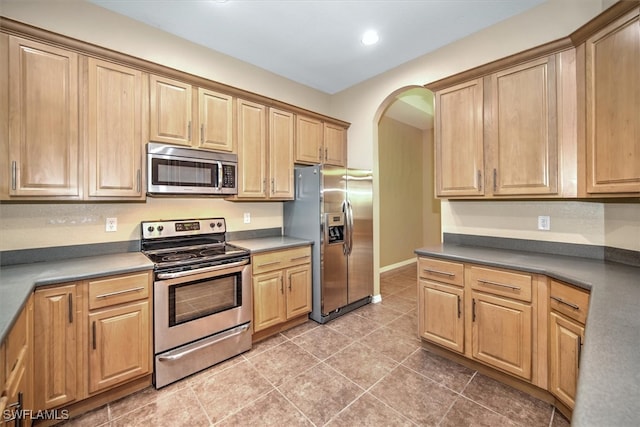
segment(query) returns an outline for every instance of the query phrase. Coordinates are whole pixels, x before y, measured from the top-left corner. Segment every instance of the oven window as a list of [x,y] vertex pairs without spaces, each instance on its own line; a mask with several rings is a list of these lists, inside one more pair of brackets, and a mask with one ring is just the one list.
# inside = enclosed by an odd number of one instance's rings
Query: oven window
[[232,274],[173,286],[169,287],[169,326],[174,326],[203,317],[238,307],[242,305],[241,284],[241,274]]
[[168,185],[212,187],[216,186],[217,165],[212,163],[162,159],[154,158],[152,161],[152,181],[154,185]]

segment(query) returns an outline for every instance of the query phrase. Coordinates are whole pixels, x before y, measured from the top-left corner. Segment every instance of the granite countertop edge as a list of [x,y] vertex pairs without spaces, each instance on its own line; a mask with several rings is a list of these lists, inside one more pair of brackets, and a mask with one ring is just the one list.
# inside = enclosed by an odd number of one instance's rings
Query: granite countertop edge
[[615,426],[640,425],[640,370],[640,310],[640,268],[601,260],[518,251],[451,244],[443,244],[414,250],[417,255],[477,264],[541,274],[591,291],[590,301],[580,368],[576,402],[572,420],[573,427],[610,425]]

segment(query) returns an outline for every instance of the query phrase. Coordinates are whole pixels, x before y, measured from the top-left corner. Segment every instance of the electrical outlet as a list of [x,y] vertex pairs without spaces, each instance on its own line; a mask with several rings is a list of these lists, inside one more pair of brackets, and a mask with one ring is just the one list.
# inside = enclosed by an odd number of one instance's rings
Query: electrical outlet
[[116,232],[117,230],[117,218],[106,218],[106,222],[105,231],[108,232]]
[[538,216],[538,230],[542,230],[546,231],[550,230],[550,217],[548,216]]
[[244,215],[244,223],[247,224],[251,223],[251,216],[249,212],[245,212]]

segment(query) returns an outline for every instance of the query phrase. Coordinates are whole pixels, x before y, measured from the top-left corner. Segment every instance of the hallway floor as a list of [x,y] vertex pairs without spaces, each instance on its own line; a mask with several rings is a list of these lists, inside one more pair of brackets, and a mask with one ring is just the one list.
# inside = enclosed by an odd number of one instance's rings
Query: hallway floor
[[520,426],[532,427],[569,426],[568,421],[550,405],[462,366],[422,349],[416,334],[417,324],[416,269],[414,265],[383,274],[381,281],[382,303],[368,305],[323,325],[311,321],[254,345],[251,351],[160,390],[150,388],[69,421],[64,425],[95,426],[296,426]]

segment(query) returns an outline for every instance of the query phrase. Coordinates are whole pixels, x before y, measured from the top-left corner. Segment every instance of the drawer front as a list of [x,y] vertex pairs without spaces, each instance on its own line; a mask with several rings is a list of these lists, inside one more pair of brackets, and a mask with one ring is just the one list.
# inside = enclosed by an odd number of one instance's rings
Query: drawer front
[[550,308],[571,318],[583,324],[587,323],[586,322],[590,293],[587,291],[552,280],[550,290]]
[[311,261],[311,250],[310,246],[304,246],[290,249],[261,253],[252,256],[252,264],[253,274],[258,274],[279,269],[288,268],[288,267],[308,263]]
[[419,258],[418,268],[419,270],[419,277],[436,281],[447,283],[458,286],[464,286],[464,264],[453,262],[428,258]]
[[487,268],[476,266],[470,266],[468,272],[468,276],[470,283],[472,289],[496,295],[503,296],[514,299],[531,302],[532,288],[532,278],[529,274],[518,273],[510,271]]
[[99,308],[148,298],[149,294],[151,279],[151,272],[142,272],[144,273],[129,274],[117,276],[112,276],[89,281],[89,309],[93,310]]

